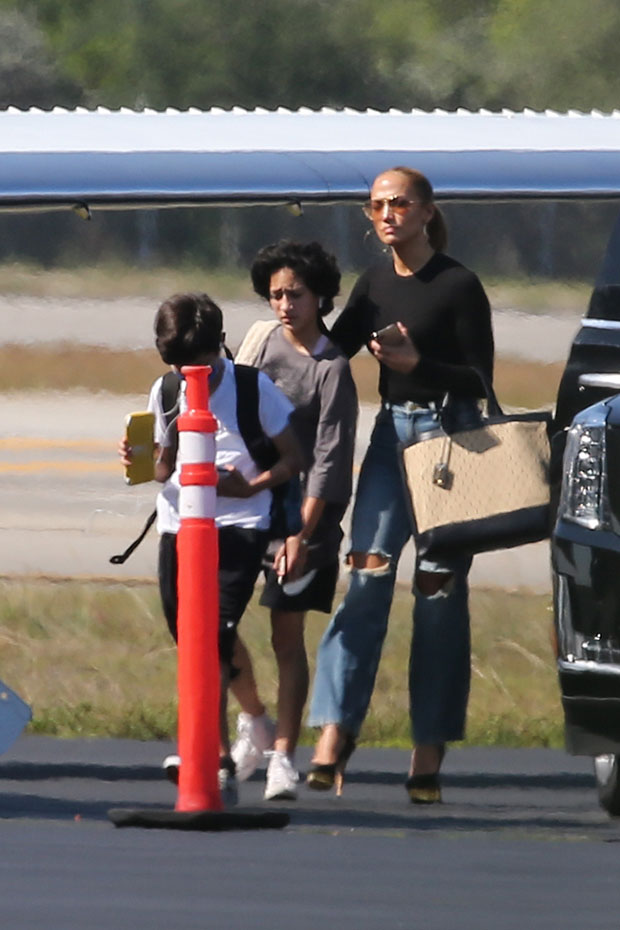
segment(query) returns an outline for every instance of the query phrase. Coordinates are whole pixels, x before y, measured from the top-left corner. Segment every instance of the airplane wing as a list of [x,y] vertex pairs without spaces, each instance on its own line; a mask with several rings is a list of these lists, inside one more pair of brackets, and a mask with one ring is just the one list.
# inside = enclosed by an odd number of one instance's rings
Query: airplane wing
[[423,112],[328,110],[229,110],[189,111],[28,110],[9,109],[0,112],[0,210],[75,209],[87,216],[89,210],[136,207],[265,203],[328,203],[364,200],[375,175],[399,163],[421,169],[432,181],[438,200],[612,198],[620,196],[620,110],[610,114],[570,112]]

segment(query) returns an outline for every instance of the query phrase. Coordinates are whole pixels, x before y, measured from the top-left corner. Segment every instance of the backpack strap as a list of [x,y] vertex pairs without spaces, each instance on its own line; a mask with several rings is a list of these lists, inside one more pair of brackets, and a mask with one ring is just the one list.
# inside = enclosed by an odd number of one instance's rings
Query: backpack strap
[[171,446],[174,455],[173,460],[175,463],[178,450],[178,432],[176,424],[176,419],[179,413],[179,406],[180,388],[181,382],[179,376],[173,371],[169,371],[162,376],[161,393],[161,397],[162,409],[167,430],[172,441]]
[[250,366],[235,364],[234,368],[237,392],[237,402],[236,409],[239,431],[250,454],[260,469],[266,470],[272,467],[278,459],[278,455],[274,442],[264,433],[259,416],[259,406],[258,369]]
[[[270,469],[279,457],[274,443],[264,432],[260,422],[259,409],[258,369],[250,366],[234,364],[236,387],[236,413],[240,433],[248,450],[258,467],[264,470]],[[161,389],[162,407],[167,428],[171,430],[172,446],[175,459],[178,449],[178,434],[175,421],[179,411],[180,380],[174,372],[170,371],[163,375]],[[123,564],[143,540],[156,518],[156,508],[149,516],[140,534],[123,553],[112,556],[109,561],[113,564]]]
[[[276,445],[264,432],[259,418],[259,372],[257,368],[235,363],[234,367],[237,391],[237,419],[239,431],[250,454],[257,466],[263,470],[268,470],[277,462],[279,455]],[[299,502],[295,496],[299,491],[299,480],[294,478],[271,488],[272,500],[270,515],[270,539],[280,541],[300,530]]]

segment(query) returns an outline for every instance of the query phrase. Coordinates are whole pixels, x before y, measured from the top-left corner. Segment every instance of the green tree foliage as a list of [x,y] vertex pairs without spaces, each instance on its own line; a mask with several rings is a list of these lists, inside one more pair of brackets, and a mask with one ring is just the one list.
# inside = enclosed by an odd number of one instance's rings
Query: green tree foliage
[[90,0],[0,0],[0,63],[4,101],[45,105],[47,100],[71,106],[80,94],[87,104],[114,107],[291,107],[458,108],[614,109],[618,102],[617,46],[620,35],[620,6],[613,0],[448,0],[235,0]]
[[49,50],[46,35],[39,27],[34,16],[28,12],[23,12],[15,8],[0,10],[0,108],[12,106],[22,108],[37,106],[44,108],[51,107],[61,98],[70,106],[80,100],[80,90],[72,81],[64,80],[55,65]]
[[[103,106],[113,108],[308,107],[490,109],[615,109],[620,99],[617,47],[620,36],[620,4],[613,0],[409,0],[205,0],[0,0],[0,107]],[[286,233],[289,220],[281,211],[253,209],[241,217],[239,211],[192,211],[126,218],[103,217],[76,236],[71,220],[0,218],[0,255],[25,253],[51,264],[62,256],[130,251],[136,240],[141,261],[160,256],[171,261],[196,257],[217,263],[245,261],[264,240]],[[477,265],[484,249],[505,272],[561,273],[589,276],[601,249],[599,226],[583,205],[546,212],[549,205],[477,208],[483,221],[476,232],[471,206],[451,205],[449,219],[457,254]],[[360,219],[341,207],[330,217],[324,210],[315,218],[311,210],[290,229],[290,236],[334,238],[333,246],[346,266],[366,261],[354,244],[365,241]],[[579,228],[580,236],[563,234],[563,247],[548,233],[552,226],[560,232]]]
[[499,0],[489,33],[494,52],[493,65],[487,76],[488,106],[526,106],[541,110],[549,107],[557,109],[612,110],[620,105],[620,76],[617,65],[620,34],[620,6],[613,0],[561,0]]
[[334,16],[333,5],[314,0],[239,0],[232,6],[228,0],[109,0],[104,4],[88,0],[39,0],[32,4],[63,69],[83,87],[87,101],[92,105],[165,108],[254,106],[336,106],[345,104],[362,108],[388,100],[388,86],[382,87],[377,75],[367,70],[369,37],[346,19],[343,8]]

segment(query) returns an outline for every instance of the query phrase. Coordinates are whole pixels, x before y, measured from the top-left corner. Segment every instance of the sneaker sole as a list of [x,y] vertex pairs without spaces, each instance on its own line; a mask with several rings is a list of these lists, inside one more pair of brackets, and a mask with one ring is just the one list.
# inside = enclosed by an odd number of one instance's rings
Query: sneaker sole
[[297,792],[289,789],[285,789],[281,791],[273,794],[264,793],[264,800],[268,801],[283,800],[288,800],[292,801],[297,800]]

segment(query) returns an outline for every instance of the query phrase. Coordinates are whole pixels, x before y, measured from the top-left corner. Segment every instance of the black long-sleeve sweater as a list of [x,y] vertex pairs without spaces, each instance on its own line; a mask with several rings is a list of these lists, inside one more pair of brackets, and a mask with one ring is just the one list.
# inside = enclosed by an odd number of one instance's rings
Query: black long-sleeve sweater
[[459,396],[481,397],[484,393],[477,369],[492,381],[494,348],[489,301],[477,276],[458,262],[443,253],[435,253],[426,265],[412,276],[397,276],[391,262],[375,266],[363,273],[356,283],[345,308],[333,326],[330,336],[350,358],[370,340],[372,332],[394,322],[403,322],[422,357],[411,374],[402,374],[380,365],[379,392],[383,400],[393,403],[440,401],[447,391]]

